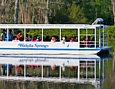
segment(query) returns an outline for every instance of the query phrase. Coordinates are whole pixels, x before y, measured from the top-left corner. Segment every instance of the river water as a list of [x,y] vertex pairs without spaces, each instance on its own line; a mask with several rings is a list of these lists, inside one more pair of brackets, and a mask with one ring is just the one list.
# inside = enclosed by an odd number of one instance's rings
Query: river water
[[[104,55],[100,57],[96,55],[71,55],[72,56],[64,55],[37,55],[33,56],[17,55],[4,55],[0,55],[0,68],[1,66],[0,75],[0,89],[71,89],[115,89],[115,53],[114,51],[115,49],[113,45],[112,52],[111,50],[110,54]],[[22,72],[18,73],[17,66],[22,68]],[[10,71],[10,66],[7,65],[12,65],[11,69]],[[42,73],[42,69],[43,67],[43,71]],[[8,71],[6,70],[9,69]]]

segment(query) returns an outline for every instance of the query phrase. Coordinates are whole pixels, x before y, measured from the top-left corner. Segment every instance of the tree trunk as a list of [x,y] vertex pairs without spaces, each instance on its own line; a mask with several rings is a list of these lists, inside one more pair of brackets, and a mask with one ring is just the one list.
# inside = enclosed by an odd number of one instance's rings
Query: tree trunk
[[18,22],[18,8],[19,4],[18,6],[19,2],[18,0],[15,0],[15,12],[14,19],[14,23],[17,24]]
[[5,0],[2,0],[2,1],[1,5],[4,6],[4,4]]
[[45,13],[45,24],[46,24],[50,23],[48,21],[48,10],[49,0],[47,0],[47,5]]
[[114,25],[115,23],[115,0],[112,0],[113,9],[114,21]]

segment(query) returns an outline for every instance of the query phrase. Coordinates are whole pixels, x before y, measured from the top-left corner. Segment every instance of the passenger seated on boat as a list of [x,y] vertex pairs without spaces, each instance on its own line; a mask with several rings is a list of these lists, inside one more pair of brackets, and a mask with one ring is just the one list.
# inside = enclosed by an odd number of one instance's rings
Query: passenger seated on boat
[[25,40],[28,41],[29,41],[29,38],[27,33],[26,36]]
[[93,36],[91,41],[92,41],[91,47],[94,47],[94,43],[95,39]]
[[92,37],[88,36],[87,43],[87,47],[91,47],[92,41],[91,42],[91,38]]
[[76,42],[78,42],[78,37],[76,35],[74,38],[75,43]]
[[23,41],[23,37],[24,38],[21,34],[21,31],[19,31],[16,37],[19,39],[17,40]]
[[80,41],[80,47],[86,47],[86,37],[82,37],[84,38]]
[[44,41],[48,41],[49,42],[50,41],[50,37],[48,36],[47,35]]
[[8,41],[12,41],[13,39],[13,37],[12,30],[9,30],[8,39]]
[[51,41],[52,42],[56,42],[56,40],[55,36],[52,36]]
[[28,36],[28,40],[31,41],[32,41],[32,36],[31,34],[29,38]]
[[41,37],[37,35],[36,38],[37,41],[41,41],[40,38]]
[[65,37],[62,37],[62,42],[66,42],[66,41]]
[[6,40],[6,33],[4,29],[3,32],[1,34],[1,40],[4,41]]
[[14,36],[12,41],[15,42],[19,42],[18,38],[15,36]]
[[70,42],[74,42],[74,37],[72,35],[70,38]]
[[7,64],[3,64],[2,67],[2,75],[6,75]]
[[21,65],[17,66],[16,67],[17,72],[16,75],[20,75],[23,69]]
[[37,42],[36,36],[35,35],[31,41],[32,42]]

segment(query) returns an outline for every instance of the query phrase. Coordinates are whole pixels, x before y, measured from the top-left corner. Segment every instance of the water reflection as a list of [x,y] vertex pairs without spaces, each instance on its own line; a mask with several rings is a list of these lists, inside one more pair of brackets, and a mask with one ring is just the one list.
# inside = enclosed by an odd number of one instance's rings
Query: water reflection
[[25,81],[38,81],[42,82],[44,81],[57,83],[58,82],[68,83],[83,84],[89,84],[93,85],[96,89],[100,89],[100,88],[103,84],[105,78],[105,68],[107,67],[107,63],[108,59],[106,57],[102,58],[96,55],[15,55],[9,55],[5,56],[1,55],[0,58],[0,69],[1,67],[0,74],[0,79],[7,80],[11,80],[16,81],[14,80]]

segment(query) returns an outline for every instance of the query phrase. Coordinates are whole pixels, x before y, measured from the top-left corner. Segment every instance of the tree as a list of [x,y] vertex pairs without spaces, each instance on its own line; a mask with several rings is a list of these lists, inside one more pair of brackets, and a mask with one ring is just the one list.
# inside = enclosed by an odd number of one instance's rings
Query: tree
[[114,21],[114,25],[115,23],[115,0],[111,0],[112,2],[113,9]]
[[85,16],[83,12],[83,8],[81,8],[78,4],[77,6],[74,2],[70,8],[68,8],[69,14],[69,18],[71,23],[86,23],[87,19],[86,20]]
[[14,23],[18,23],[18,8],[19,4],[18,6],[19,2],[18,0],[15,0],[15,12],[14,19]]
[[85,14],[85,17],[89,20],[87,21],[91,24],[96,18],[103,18],[104,19],[104,23],[107,24],[113,24],[113,14],[112,9],[111,0],[106,0],[108,1],[104,0],[97,0],[93,1],[87,2],[86,3],[85,5],[81,5],[83,6],[83,10]]

